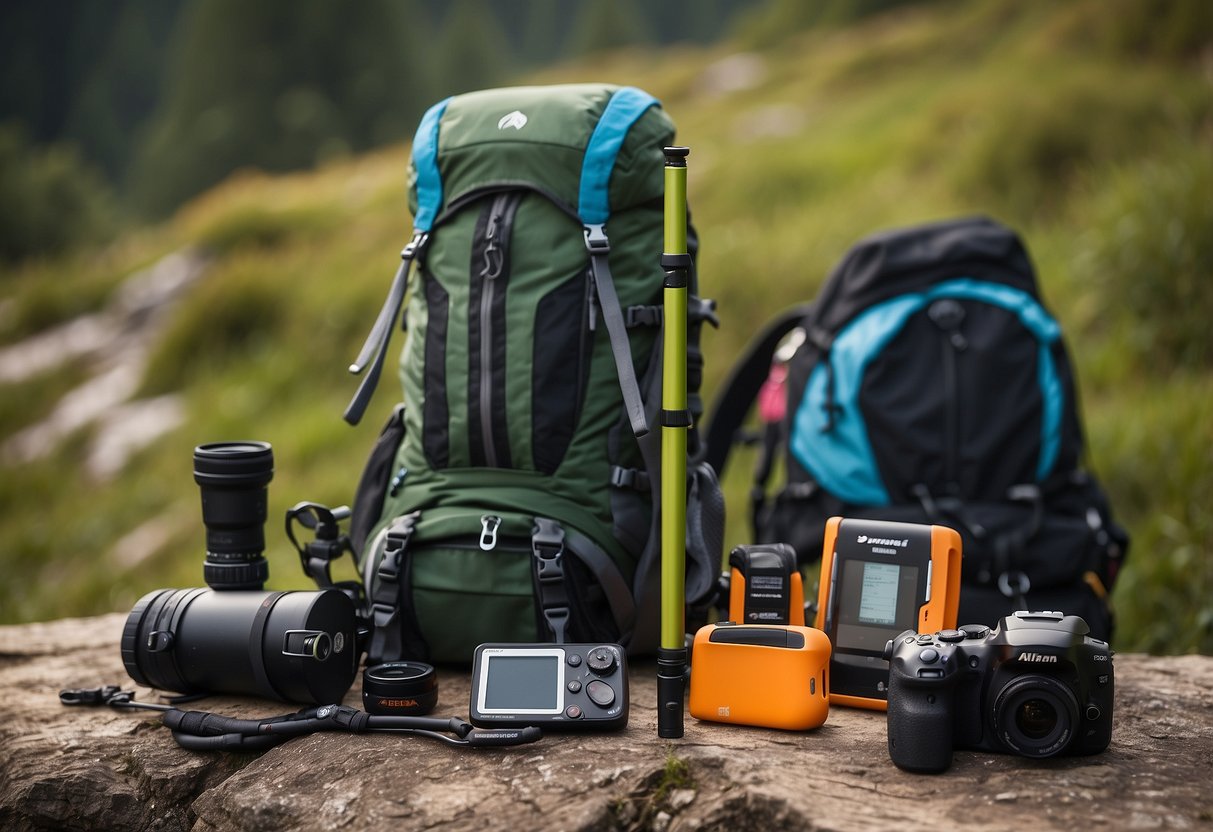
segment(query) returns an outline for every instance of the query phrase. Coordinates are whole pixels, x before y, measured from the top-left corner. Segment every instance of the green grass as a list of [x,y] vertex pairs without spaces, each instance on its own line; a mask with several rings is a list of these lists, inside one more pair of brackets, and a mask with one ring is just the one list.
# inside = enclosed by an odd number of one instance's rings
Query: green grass
[[[679,125],[679,141],[690,145],[689,195],[702,241],[701,282],[719,302],[723,328],[705,333],[707,399],[754,330],[781,308],[812,298],[830,268],[856,239],[880,228],[967,213],[991,214],[1022,232],[1038,268],[1044,297],[1068,333],[1081,387],[1091,462],[1135,540],[1115,597],[1120,617],[1118,648],[1213,653],[1213,345],[1206,322],[1213,318],[1213,87],[1208,70],[1213,31],[1204,3],[1082,0],[1066,4],[988,0],[969,4],[927,4],[842,26],[783,35],[761,49],[765,78],[752,90],[718,94],[702,84],[704,68],[745,46],[735,43],[709,49],[629,50],[535,75],[535,83],[606,80],[637,85],[656,94]],[[0,468],[1,562],[7,579],[0,591],[0,621],[13,622],[126,608],[148,589],[199,583],[203,536],[189,458],[195,443],[255,437],[274,443],[277,466],[271,489],[270,560],[276,587],[305,585],[279,528],[283,510],[301,498],[336,504],[349,501],[382,419],[400,392],[390,366],[362,427],[350,430],[339,417],[355,385],[345,370],[375,317],[408,232],[404,148],[393,148],[313,172],[274,177],[244,173],[200,198],[163,226],[130,234],[104,249],[22,266],[4,276],[0,343],[11,343],[54,323],[103,307],[121,280],[184,244],[211,251],[214,265],[173,314],[151,352],[139,395],[181,394],[187,421],[143,451],[112,482],[92,482],[82,467],[93,437],[85,428],[45,460]],[[78,364],[1,391],[0,428],[6,437],[43,416],[85,373]],[[727,472],[728,543],[745,542],[748,461],[742,453]],[[114,549],[117,541],[157,517],[161,543],[138,564]]]

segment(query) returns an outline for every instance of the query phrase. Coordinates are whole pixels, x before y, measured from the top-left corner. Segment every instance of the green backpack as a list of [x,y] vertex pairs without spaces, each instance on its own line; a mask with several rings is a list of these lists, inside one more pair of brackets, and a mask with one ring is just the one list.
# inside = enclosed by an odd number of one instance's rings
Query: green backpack
[[[351,533],[374,623],[367,661],[410,659],[466,663],[479,642],[619,642],[634,653],[655,651],[659,624],[659,429],[661,375],[663,146],[671,144],[675,129],[655,98],[635,88],[590,84],[489,90],[448,98],[425,113],[413,143],[409,184],[415,231],[383,309],[352,372],[370,369],[345,416],[353,424],[360,419],[379,375],[399,308],[404,304],[407,338],[400,363],[404,394],[384,429],[363,474],[354,503]],[[695,430],[688,439],[687,597],[692,604],[712,591],[722,555],[723,501],[712,469],[700,462]],[[697,393],[703,365],[697,342],[703,321],[715,322],[714,303],[698,298],[692,281],[688,333],[688,391],[693,420],[703,411]]]

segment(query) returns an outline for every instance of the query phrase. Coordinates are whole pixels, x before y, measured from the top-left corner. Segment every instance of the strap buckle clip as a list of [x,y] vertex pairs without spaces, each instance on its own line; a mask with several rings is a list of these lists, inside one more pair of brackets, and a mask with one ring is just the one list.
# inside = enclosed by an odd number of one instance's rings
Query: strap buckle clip
[[605,255],[610,253],[610,244],[603,224],[586,224],[584,227],[584,234],[586,249],[593,255]]
[[427,246],[429,239],[429,234],[426,232],[417,232],[401,251],[401,256],[402,260],[411,260],[419,258]]
[[61,703],[65,705],[119,705],[129,703],[135,696],[134,692],[122,690],[119,685],[108,685],[94,688],[69,689],[60,691],[59,696]]

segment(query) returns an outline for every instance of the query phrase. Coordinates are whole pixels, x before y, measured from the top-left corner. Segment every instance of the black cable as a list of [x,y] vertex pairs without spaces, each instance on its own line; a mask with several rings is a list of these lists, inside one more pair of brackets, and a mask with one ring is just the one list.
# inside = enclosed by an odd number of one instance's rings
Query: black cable
[[183,748],[196,751],[262,751],[299,736],[326,731],[354,733],[402,733],[433,738],[451,745],[466,747],[504,747],[534,742],[542,737],[541,729],[531,726],[514,729],[478,729],[459,717],[373,716],[355,708],[337,705],[326,705],[257,720],[232,717],[203,711],[184,711],[172,706],[134,701],[134,692],[121,690],[117,685],[98,688],[60,691],[60,701],[66,705],[104,705],[120,709],[140,709],[160,712],[162,723],[171,730],[174,740]]

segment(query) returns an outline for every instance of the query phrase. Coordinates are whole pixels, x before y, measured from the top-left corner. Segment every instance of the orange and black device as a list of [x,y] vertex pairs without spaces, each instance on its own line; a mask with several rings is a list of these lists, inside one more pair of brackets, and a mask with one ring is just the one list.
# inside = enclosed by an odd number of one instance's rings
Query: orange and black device
[[740,545],[730,552],[729,621],[741,624],[790,625],[805,626],[803,582],[797,567],[795,550],[786,543]]
[[795,730],[817,728],[827,720],[829,701],[830,643],[825,634],[817,629],[800,626],[746,625],[725,622],[704,626],[697,631],[692,652],[689,706],[691,715],[700,720]]
[[926,634],[956,627],[960,588],[962,545],[958,532],[944,526],[833,517],[826,522],[816,623],[828,636],[832,644],[831,703],[886,711],[889,665],[882,655],[887,642],[908,629]]

